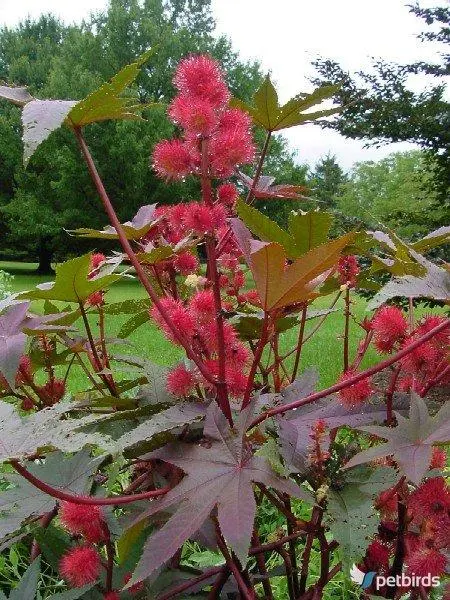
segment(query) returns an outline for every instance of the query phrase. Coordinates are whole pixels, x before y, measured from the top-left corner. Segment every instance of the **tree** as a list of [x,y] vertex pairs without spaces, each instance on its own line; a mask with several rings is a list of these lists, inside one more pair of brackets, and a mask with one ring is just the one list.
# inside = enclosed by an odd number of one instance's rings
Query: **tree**
[[[172,71],[180,57],[191,52],[209,52],[225,65],[232,93],[248,99],[262,78],[257,64],[240,62],[226,38],[212,38],[214,23],[211,16],[210,0],[144,0],[111,0],[107,10],[94,16],[80,25],[67,27],[52,16],[43,16],[37,21],[26,20],[14,29],[3,28],[0,32],[0,79],[19,85],[28,85],[31,93],[40,97],[80,99],[149,47],[157,48],[137,82],[134,91],[142,102],[169,102],[173,94]],[[24,239],[28,239],[27,251],[39,257],[39,271],[48,272],[55,250],[60,256],[77,248],[78,243],[64,233],[62,228],[71,229],[87,224],[92,227],[103,226],[104,220],[99,211],[97,201],[80,162],[78,148],[66,132],[57,132],[37,154],[33,164],[24,170],[21,160],[20,119],[18,109],[2,102],[0,116],[0,156],[0,191],[1,213],[9,229],[8,243],[13,246],[19,243],[24,250]],[[166,118],[163,107],[143,114],[148,120],[142,125],[135,122],[107,123],[101,129],[93,127],[89,133],[89,142],[105,176],[105,182],[123,220],[129,219],[142,204],[153,202],[170,202],[179,195],[180,185],[164,186],[157,180],[149,166],[149,156],[157,140],[172,135],[173,127]],[[198,193],[195,184],[183,189],[183,197],[192,197]]]
[[327,154],[318,161],[312,174],[310,184],[312,188],[314,198],[320,201],[323,208],[335,208],[337,199],[341,192],[342,186],[347,180],[345,173],[338,163],[334,155]]
[[[445,86],[442,77],[450,72],[450,56],[443,53],[441,63],[418,62],[401,65],[379,60],[374,60],[371,72],[359,71],[353,74],[347,72],[336,62],[329,59],[321,58],[313,62],[318,74],[313,80],[315,84],[322,84],[342,82],[342,87],[336,97],[348,107],[336,120],[322,124],[335,129],[348,138],[368,140],[368,144],[380,144],[392,142],[406,141],[416,143],[424,149],[433,164],[433,177],[430,183],[440,194],[442,201],[447,197],[450,178],[450,153],[448,120],[449,105],[445,98]],[[419,37],[421,41],[426,40],[438,43],[450,42],[450,30],[449,25],[450,10],[447,6],[423,9],[416,5],[410,7],[410,11],[423,20],[428,26],[435,25],[437,29],[423,32]],[[436,82],[423,91],[417,93],[411,90],[408,84],[409,75],[421,73],[435,78]]]
[[413,240],[431,230],[436,229],[445,218],[445,209],[440,205],[437,193],[431,194],[429,190],[429,184],[434,175],[429,168],[423,151],[412,151],[404,153],[395,153],[377,162],[370,161],[357,163],[350,175],[348,182],[343,185],[343,192],[338,201],[338,208],[348,217],[360,220],[366,227],[377,228],[382,224],[394,230],[400,237]]

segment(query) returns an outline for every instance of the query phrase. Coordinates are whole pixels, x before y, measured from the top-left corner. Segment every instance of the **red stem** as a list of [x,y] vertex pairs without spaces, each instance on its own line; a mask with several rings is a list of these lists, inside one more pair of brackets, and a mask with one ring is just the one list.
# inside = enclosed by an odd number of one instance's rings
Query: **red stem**
[[234,577],[240,592],[245,600],[255,600],[255,597],[252,591],[249,590],[238,568],[229,552],[227,547],[223,539],[218,522],[215,519],[216,534],[216,538],[219,549],[224,557],[227,565]]
[[[208,276],[212,284],[217,326],[218,358],[218,362],[219,368],[217,386],[218,403],[231,426],[233,425],[226,381],[226,362],[225,347],[224,328],[219,279],[217,268],[215,244],[214,238],[209,235],[206,238],[206,248],[208,267]],[[208,140],[202,140],[202,172],[201,177],[202,199],[207,206],[213,206],[211,183],[208,172]]]
[[42,481],[31,473],[16,460],[11,460],[10,463],[17,472],[38,489],[47,494],[60,500],[71,502],[76,504],[104,506],[105,505],[118,505],[131,503],[140,500],[154,498],[167,493],[172,488],[166,487],[151,491],[138,494],[105,498],[99,498],[69,493],[54,487]]
[[300,360],[301,352],[303,347],[304,339],[304,334],[306,322],[307,312],[308,305],[306,303],[302,310],[301,322],[300,323],[299,334],[296,349],[296,353],[293,370],[291,378],[291,383],[294,381],[297,375]]
[[188,341],[184,335],[175,325],[162,305],[158,296],[146,275],[144,270],[130,244],[108,196],[86,143],[79,127],[75,127],[74,132],[86,163],[90,174],[112,226],[115,228],[120,242],[130,261],[135,270],[138,277],[149,296],[163,318],[175,339],[180,345],[184,347],[187,357],[195,363],[203,377],[209,382],[216,385],[216,380],[200,359],[193,351]]
[[261,359],[263,351],[268,339],[269,317],[268,313],[265,313],[259,342],[255,352],[253,360],[248,377],[247,382],[246,388],[242,404],[242,410],[249,404],[253,387],[255,377],[258,365]]
[[450,320],[449,319],[435,327],[426,334],[401,350],[393,356],[366,370],[359,373],[343,382],[337,384],[299,400],[267,410],[258,417],[250,424],[249,429],[254,427],[268,418],[278,414],[282,414],[293,409],[316,401],[350,386],[367,377],[370,377],[376,373],[390,366],[408,354],[443,330],[450,326]]
[[348,287],[345,294],[345,302],[344,315],[345,317],[344,334],[343,363],[343,371],[347,373],[349,366],[349,334],[350,312],[350,292]]
[[447,365],[443,370],[426,384],[421,393],[421,397],[424,397],[430,389],[436,385],[450,373],[450,365]]
[[208,570],[198,576],[180,584],[170,590],[165,594],[157,598],[157,600],[168,600],[173,597],[183,592],[197,584],[215,575],[224,571],[224,566],[219,567],[215,567]]
[[401,365],[398,365],[395,369],[391,376],[390,382],[385,394],[386,406],[386,424],[390,426],[393,422],[393,396],[395,391],[396,385],[401,369]]

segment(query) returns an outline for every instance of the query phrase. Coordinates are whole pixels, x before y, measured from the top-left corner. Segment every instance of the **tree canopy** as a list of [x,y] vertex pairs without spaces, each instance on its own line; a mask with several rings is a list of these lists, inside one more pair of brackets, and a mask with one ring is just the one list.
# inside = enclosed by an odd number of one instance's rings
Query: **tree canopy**
[[377,162],[371,161],[357,163],[350,174],[349,180],[342,186],[342,193],[337,202],[337,207],[344,215],[350,215],[370,228],[379,228],[381,224],[392,229],[402,238],[413,240],[429,231],[437,228],[446,218],[445,209],[439,202],[438,193],[430,193],[429,186],[433,175],[423,151],[411,151],[403,153],[395,153]]
[[[214,24],[209,0],[110,0],[107,10],[87,18],[79,25],[66,26],[51,15],[42,16],[36,21],[26,20],[13,29],[3,28],[0,32],[0,79],[11,84],[28,86],[31,93],[43,98],[81,99],[151,46],[156,49],[133,89],[142,103],[155,102],[167,103],[173,95],[172,78],[173,69],[181,57],[192,52],[207,52],[217,58],[225,68],[230,89],[238,98],[249,99],[262,78],[258,64],[241,62],[226,38],[213,36]],[[25,171],[21,159],[21,131],[19,109],[2,101],[0,115],[0,200],[3,225],[9,228],[8,244],[13,249],[17,240],[30,239],[28,251],[39,253],[42,268],[48,270],[52,253],[56,250],[63,254],[78,249],[80,243],[64,235],[63,228],[74,229],[83,225],[98,227],[104,224],[95,195],[80,161],[77,147],[67,132],[60,131],[38,151],[31,165]],[[156,141],[173,134],[173,125],[167,120],[162,107],[144,112],[145,123],[128,121],[90,127],[88,140],[105,178],[105,184],[115,202],[121,220],[128,220],[142,204],[153,202],[169,202],[196,195],[195,182],[181,193],[180,183],[164,187],[149,167],[149,158]],[[274,161],[278,160],[286,171],[295,171],[293,160],[284,143],[277,140]]]
[[[449,104],[445,98],[445,84],[442,78],[450,73],[450,55],[443,52],[439,55],[441,60],[435,63],[420,61],[408,64],[397,64],[379,59],[374,60],[371,71],[348,72],[337,62],[328,58],[319,58],[313,62],[318,74],[312,81],[316,84],[325,84],[341,82],[342,86],[336,96],[347,108],[338,118],[322,125],[335,129],[348,138],[367,140],[369,145],[403,141],[416,143],[425,150],[433,163],[433,184],[443,199],[447,196],[450,177],[449,130]],[[433,42],[439,50],[444,42],[450,42],[450,31],[449,24],[450,10],[447,6],[424,9],[417,4],[410,7],[410,11],[423,20],[428,27],[418,38],[422,41]],[[422,74],[431,76],[430,85],[420,92],[412,91],[410,84],[410,75]]]

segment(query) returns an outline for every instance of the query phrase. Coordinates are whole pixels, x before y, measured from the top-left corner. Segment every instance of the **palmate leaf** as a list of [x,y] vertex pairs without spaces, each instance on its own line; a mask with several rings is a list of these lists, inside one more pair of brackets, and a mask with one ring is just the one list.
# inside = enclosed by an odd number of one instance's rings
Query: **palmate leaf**
[[351,233],[312,249],[286,267],[286,254],[284,248],[278,243],[264,243],[253,239],[250,232],[239,219],[230,219],[230,225],[236,240],[251,270],[265,311],[271,310],[317,297],[319,293],[315,291],[327,278],[335,267],[344,248],[350,245],[355,235]]
[[134,62],[124,67],[108,82],[103,85],[77,104],[70,112],[68,116],[69,122],[74,126],[81,127],[93,123],[105,120],[115,119],[137,119],[142,118],[136,113],[146,107],[141,104],[137,103],[135,98],[120,96],[124,91],[136,78],[140,72],[141,68],[148,60],[155,50],[150,49],[145,52]]
[[96,433],[86,433],[79,430],[99,417],[89,415],[75,419],[65,418],[69,407],[65,404],[61,403],[32,414],[24,418],[20,417],[13,405],[0,401],[0,430],[2,434],[0,441],[0,461],[23,458],[40,452],[57,449],[67,452],[77,452],[87,445],[102,446],[111,442],[108,438]]
[[[372,423],[382,423],[386,417],[386,411],[385,404],[366,402],[359,406],[351,409],[345,407],[335,399],[328,398],[312,404],[300,407],[283,417],[277,419],[279,430],[279,437],[281,445],[281,451],[287,467],[293,472],[303,472],[307,466],[307,461],[310,444],[310,437],[311,429],[319,420],[324,422],[329,430],[345,425],[355,427]],[[289,390],[290,386],[284,391],[288,394],[286,402],[302,398],[312,393],[316,387],[305,385],[298,393],[293,393]],[[395,399],[394,409],[403,413],[407,410],[409,403],[407,397]]]
[[367,468],[357,468],[350,472],[345,486],[340,490],[329,489],[327,496],[327,503],[324,518],[326,524],[330,529],[335,540],[339,543],[340,553],[346,571],[353,562],[361,560],[373,536],[377,533],[379,522],[379,517],[374,508],[373,502],[379,492],[395,485],[399,477],[393,468],[378,467],[375,471]]
[[252,106],[240,100],[233,99],[231,104],[249,113],[255,124],[261,126],[269,132],[277,131],[298,125],[312,122],[323,117],[331,116],[341,111],[344,107],[338,107],[311,112],[304,112],[312,107],[321,105],[323,101],[331,99],[340,88],[340,85],[331,85],[318,88],[309,94],[299,94],[280,107],[277,93],[268,75],[264,81],[258,90],[254,94]]
[[99,275],[89,280],[89,275],[91,268],[91,252],[82,256],[67,261],[57,266],[56,271],[55,281],[38,285],[35,289],[23,292],[17,296],[21,298],[33,300],[38,299],[79,303],[84,301],[95,291],[106,289],[113,283],[119,280],[122,276],[118,274]]
[[287,231],[283,230],[279,225],[255,208],[239,200],[236,207],[238,215],[249,229],[263,241],[280,243],[285,250],[288,258],[293,259],[301,256],[310,250],[326,242],[332,222],[332,216],[328,213],[317,211],[310,211],[306,213],[290,213]]
[[372,253],[368,254],[372,260],[371,272],[376,272],[382,270],[386,271],[395,276],[402,276],[407,275],[422,276],[426,274],[426,269],[417,259],[418,254],[392,231],[387,229],[387,233],[383,231],[369,231],[364,234],[360,233],[358,241],[362,247],[362,254],[367,248],[367,242],[371,240],[384,251],[387,257],[383,258]]
[[0,97],[23,107],[22,115],[24,150],[24,163],[26,164],[39,146],[48,138],[50,134],[61,127],[64,123],[70,127],[80,127],[96,122],[113,119],[140,119],[139,112],[149,106],[139,103],[135,98],[121,95],[135,79],[143,65],[149,58],[153,52],[151,48],[134,62],[126,66],[113,77],[110,82],[105,83],[82,101],[36,99],[29,95],[25,88],[0,86]]
[[267,311],[311,299],[320,295],[315,289],[323,283],[338,262],[341,252],[350,242],[352,238],[352,233],[317,247],[294,261],[286,267],[286,255],[283,248],[278,243],[270,243],[251,253],[251,262],[250,266],[261,300],[263,308]]
[[40,571],[40,557],[37,557],[31,564],[25,572],[18,584],[11,592],[9,596],[9,600],[35,600]]
[[[40,516],[53,509],[56,501],[50,496],[45,494],[29,483],[22,477],[17,474],[5,474],[1,477],[13,486],[0,494],[0,539],[17,531],[26,520]],[[96,471],[103,458],[100,457],[93,459],[87,449],[84,449],[70,457],[65,457],[62,452],[53,452],[47,455],[44,463],[29,463],[27,467],[29,471],[40,479],[63,490],[68,490],[75,493],[84,494],[88,492],[92,484],[92,476]]]
[[411,393],[411,401],[409,419],[396,412],[398,425],[394,428],[375,426],[362,426],[356,425],[355,428],[388,441],[387,442],[370,448],[358,454],[345,464],[345,469],[366,463],[378,458],[392,455],[404,475],[415,484],[419,484],[429,468],[434,444],[448,444],[450,440],[450,405],[448,401],[433,418],[429,415],[425,401],[415,393]]
[[441,300],[447,303],[450,303],[450,273],[444,268],[439,267],[426,259],[417,253],[413,253],[419,264],[427,270],[424,276],[407,275],[403,277],[398,277],[391,280],[372,298],[368,304],[367,309],[372,310],[383,304],[388,300],[395,297],[424,298],[430,298],[436,300]]
[[[145,236],[155,223],[154,213],[156,208],[156,204],[146,205],[141,207],[131,221],[128,221],[122,224],[122,228],[128,240],[136,240]],[[69,234],[84,238],[101,239],[118,239],[118,235],[114,227],[110,226],[106,226],[103,230],[97,230],[86,228],[81,228],[74,230],[66,230]]]
[[252,533],[256,507],[252,483],[256,481],[312,503],[312,497],[291,481],[280,477],[273,471],[268,461],[253,454],[243,438],[251,418],[251,406],[240,414],[234,430],[230,430],[222,413],[215,404],[209,407],[203,433],[209,440],[208,448],[202,445],[174,444],[148,455],[177,466],[186,473],[182,481],[163,498],[152,503],[149,509],[140,514],[139,521],[178,504],[178,509],[163,527],[150,536],[129,585],[146,578],[172,556],[182,544],[198,530],[215,506],[221,530],[226,540],[243,563],[246,559]]

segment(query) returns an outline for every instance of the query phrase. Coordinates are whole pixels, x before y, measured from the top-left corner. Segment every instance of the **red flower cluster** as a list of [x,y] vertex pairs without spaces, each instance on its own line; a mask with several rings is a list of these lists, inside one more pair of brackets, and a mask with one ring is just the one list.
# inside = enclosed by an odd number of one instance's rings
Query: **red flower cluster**
[[[425,576],[423,575],[440,576],[445,572],[446,564],[445,549],[450,538],[450,492],[444,477],[436,477],[425,480],[421,485],[411,492],[406,500],[408,507],[408,530],[405,537],[406,547],[405,565],[406,564],[406,575]],[[389,569],[389,558],[395,554],[395,536],[390,535],[397,530],[397,510],[398,494],[391,489],[381,493],[375,503],[375,507],[380,511],[382,518],[380,533],[380,539],[375,539],[367,550],[363,565],[364,570],[370,571],[385,572]]]
[[59,569],[62,576],[72,587],[81,587],[87,584],[95,582],[99,577],[101,565],[101,561],[100,556],[97,551],[93,546],[76,546],[67,552],[62,558],[59,565]]
[[406,319],[400,309],[394,306],[383,306],[374,316],[371,323],[374,334],[374,344],[378,351],[384,353],[390,353],[401,344],[407,334],[408,324]]
[[341,284],[346,285],[350,287],[355,287],[357,280],[357,275],[359,274],[360,270],[356,257],[353,255],[348,255],[340,257],[338,264],[338,271],[340,282]]
[[[218,356],[219,344],[214,299],[212,290],[208,289],[196,292],[186,305],[179,300],[168,297],[162,299],[161,303],[178,330],[189,340],[193,348],[202,359],[213,374],[218,374]],[[226,379],[231,395],[238,397],[242,395],[245,390],[246,380],[245,371],[249,361],[249,353],[246,347],[240,342],[234,329],[230,323],[224,321],[224,342],[227,365],[226,370]],[[209,385],[196,370],[192,370],[182,365],[178,365],[169,373],[167,381],[168,391],[177,396],[187,396],[198,383],[209,389]],[[172,342],[177,343],[167,325],[155,306],[151,311],[151,315]]]
[[[350,408],[360,404],[369,398],[373,391],[370,378],[366,378],[362,379],[356,383],[340,390],[338,393],[340,401],[346,406]],[[356,372],[352,370],[348,370],[340,376],[339,383],[344,382],[356,375]]]
[[59,516],[62,523],[70,533],[83,536],[88,541],[92,543],[97,543],[105,540],[106,536],[105,524],[102,511],[99,506],[91,505],[83,505],[64,501],[60,503]]
[[218,63],[209,57],[193,55],[180,62],[174,77],[174,83],[178,93],[169,108],[169,115],[174,122],[184,129],[184,135],[182,140],[164,140],[155,146],[153,154],[153,166],[159,176],[169,179],[181,179],[187,175],[200,172],[202,156],[201,141],[207,140],[207,156],[209,168],[209,175],[222,178],[232,175],[236,166],[253,161],[255,150],[250,131],[250,119],[247,114],[237,109],[228,109],[227,104],[230,96]]

